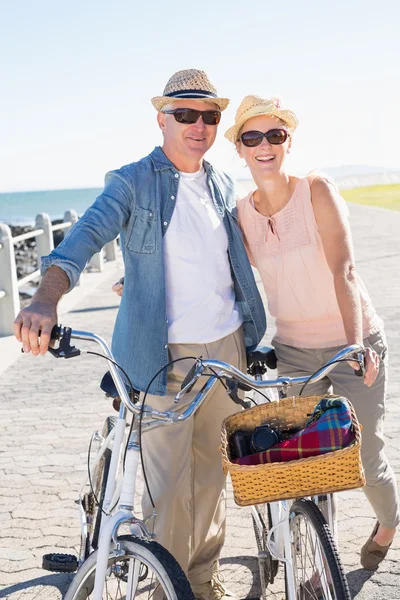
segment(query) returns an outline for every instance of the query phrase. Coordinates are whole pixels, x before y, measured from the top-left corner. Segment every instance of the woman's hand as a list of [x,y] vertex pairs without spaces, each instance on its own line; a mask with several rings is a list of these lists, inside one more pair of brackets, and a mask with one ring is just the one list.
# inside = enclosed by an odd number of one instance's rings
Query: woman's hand
[[364,382],[369,388],[373,385],[379,373],[380,364],[380,360],[378,354],[372,349],[367,347],[365,357],[365,369]]
[[124,277],[122,277],[119,281],[112,286],[112,291],[115,292],[118,296],[122,297],[124,285]]
[[[365,350],[365,365],[364,382],[369,388],[373,385],[379,373],[380,364],[380,360],[378,354],[372,349],[367,347]],[[355,370],[358,370],[360,367],[359,363],[355,361],[349,361],[349,365]]]

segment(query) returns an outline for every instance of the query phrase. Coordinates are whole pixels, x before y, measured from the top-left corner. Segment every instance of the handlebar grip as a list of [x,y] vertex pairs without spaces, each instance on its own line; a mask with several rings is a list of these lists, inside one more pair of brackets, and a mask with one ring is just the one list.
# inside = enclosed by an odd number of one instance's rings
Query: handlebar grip
[[51,333],[51,340],[58,340],[60,337],[62,326],[60,325],[55,325],[52,330]]
[[365,373],[365,367],[360,365],[359,369],[355,370],[355,372],[356,376],[361,377],[363,377]]
[[[55,325],[52,330],[50,335],[50,339],[51,341],[60,339],[60,337],[62,326],[56,325]],[[42,331],[40,329],[38,332],[38,336],[40,339]],[[25,353],[23,348],[21,348],[21,353]],[[51,348],[49,348],[49,351],[51,351]]]
[[[362,360],[361,361],[361,365],[359,362],[359,367],[357,370],[354,370],[356,376],[360,377],[364,377],[365,373],[365,354],[360,352],[360,353],[358,353],[357,359],[358,361]],[[361,358],[360,360],[360,356],[359,356],[361,353]]]
[[[52,330],[50,335],[50,339],[53,340],[58,340],[60,337],[61,330],[61,326],[57,325],[55,325]],[[42,331],[40,329],[38,332],[38,337],[42,337],[41,336]]]

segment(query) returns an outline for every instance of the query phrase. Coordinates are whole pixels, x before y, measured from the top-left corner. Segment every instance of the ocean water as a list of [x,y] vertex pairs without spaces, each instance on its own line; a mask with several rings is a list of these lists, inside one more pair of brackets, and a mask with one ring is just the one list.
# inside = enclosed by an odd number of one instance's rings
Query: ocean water
[[[36,214],[43,213],[47,213],[52,220],[63,218],[65,211],[73,209],[81,216],[101,192],[102,188],[83,188],[79,189],[73,189],[49,191],[16,192],[14,193],[0,193],[0,223],[5,223],[9,225],[34,225]],[[249,191],[255,187],[252,180],[242,180],[237,182],[237,191],[240,196],[246,195]]]
[[73,189],[67,190],[45,191],[6,193],[0,193],[0,222],[13,225],[30,225],[34,224],[36,215],[40,213],[47,213],[52,220],[60,218],[63,218],[65,211],[72,209],[76,210],[79,216],[92,204],[101,191],[101,188],[88,188],[86,189]]

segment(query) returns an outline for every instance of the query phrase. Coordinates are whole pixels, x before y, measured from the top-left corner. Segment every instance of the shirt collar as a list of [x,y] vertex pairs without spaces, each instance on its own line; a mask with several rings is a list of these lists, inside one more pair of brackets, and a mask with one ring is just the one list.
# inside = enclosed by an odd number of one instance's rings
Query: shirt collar
[[[175,165],[169,160],[160,146],[154,148],[150,155],[149,155],[154,167],[156,171],[160,170],[164,170],[171,169],[177,172]],[[213,171],[212,167],[207,161],[203,160],[203,165],[207,175],[211,175]]]

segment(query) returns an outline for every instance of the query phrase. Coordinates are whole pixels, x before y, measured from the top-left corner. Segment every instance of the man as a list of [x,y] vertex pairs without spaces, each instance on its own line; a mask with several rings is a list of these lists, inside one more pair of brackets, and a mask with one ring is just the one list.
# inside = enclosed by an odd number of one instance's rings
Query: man
[[[245,346],[256,346],[265,332],[265,314],[235,219],[227,208],[236,201],[231,179],[203,160],[204,155],[214,142],[221,113],[230,101],[219,97],[206,73],[195,69],[176,72],[167,83],[163,95],[152,99],[163,136],[163,145],[141,160],[107,174],[104,191],[87,211],[56,250],[42,260],[43,279],[30,306],[20,312],[15,322],[15,336],[35,355],[47,352],[51,329],[57,321],[57,304],[63,294],[75,285],[88,260],[120,232],[125,263],[124,291],[113,334],[113,352],[116,359],[128,373],[134,386],[143,392],[154,374],[170,360],[187,356],[206,356],[229,362],[241,369],[245,369]],[[220,384],[189,423],[158,429],[143,436],[144,458],[151,491],[157,510],[155,529],[157,540],[173,554],[189,577],[197,600],[222,600],[234,597],[222,585],[218,572],[218,558],[224,541],[225,525],[225,482],[218,450],[222,420],[237,409]],[[183,361],[163,370],[150,386],[148,403],[160,411],[175,407],[173,399],[193,361]],[[152,511],[146,495],[143,501],[144,515]]]

